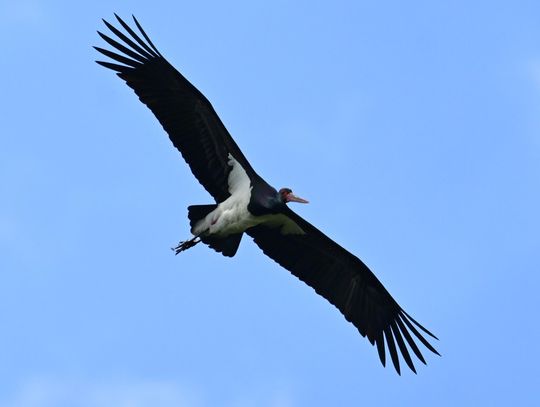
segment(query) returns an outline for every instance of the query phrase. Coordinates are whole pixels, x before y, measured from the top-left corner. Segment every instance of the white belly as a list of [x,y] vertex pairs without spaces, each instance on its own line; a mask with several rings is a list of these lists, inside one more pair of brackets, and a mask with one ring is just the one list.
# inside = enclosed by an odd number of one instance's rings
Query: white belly
[[249,195],[246,200],[243,196],[237,196],[233,195],[219,205],[216,209],[210,213],[201,221],[196,224],[192,231],[193,235],[206,234],[222,237],[243,232],[248,228],[258,224],[257,219],[248,212],[247,207],[249,200]]
[[229,164],[232,168],[228,178],[228,188],[231,195],[228,199],[220,203],[217,208],[200,221],[193,227],[192,231],[193,235],[208,234],[222,237],[242,232],[258,223],[256,218],[251,215],[247,209],[250,200],[252,187],[251,182],[247,174],[240,164],[229,153]]

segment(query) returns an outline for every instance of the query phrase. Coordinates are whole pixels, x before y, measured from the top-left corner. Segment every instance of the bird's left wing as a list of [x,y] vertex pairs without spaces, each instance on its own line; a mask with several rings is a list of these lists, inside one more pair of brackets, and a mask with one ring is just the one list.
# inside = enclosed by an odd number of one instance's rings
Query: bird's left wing
[[195,176],[218,203],[230,197],[228,181],[229,174],[232,168],[229,163],[231,155],[240,164],[250,177],[256,175],[252,168],[205,96],[196,88],[162,56],[134,17],[134,21],[141,35],[139,35],[121,19],[116,16],[125,33],[103,20],[106,25],[116,37],[116,40],[98,31],[98,33],[116,52],[98,47],[93,48],[116,62],[95,61],[99,64],[116,72],[135,92],[143,103],[149,107],[168,134],[173,144],[181,153]]
[[[358,258],[343,248],[287,207],[284,215],[287,219],[283,223],[283,227],[262,224],[251,228],[246,231],[263,251],[267,255],[314,289],[318,293],[339,309],[342,314],[357,328],[362,336],[367,337],[372,345],[376,344],[381,362],[385,366],[385,342],[396,371],[400,373],[398,349],[410,369],[416,372],[411,356],[407,348],[406,343],[421,362],[426,363],[416,343],[416,339],[434,353],[438,353],[424,337],[421,331],[430,336],[437,338],[417,322],[402,309],[367,266]],[[305,233],[283,233],[292,224],[301,229]]]

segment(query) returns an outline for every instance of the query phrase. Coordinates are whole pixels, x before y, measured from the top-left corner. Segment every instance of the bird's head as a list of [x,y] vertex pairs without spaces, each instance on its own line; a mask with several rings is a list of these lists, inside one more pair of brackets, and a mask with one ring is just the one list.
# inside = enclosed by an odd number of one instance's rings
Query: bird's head
[[305,204],[309,203],[308,201],[293,194],[291,189],[289,188],[283,188],[279,190],[279,192],[280,198],[283,203],[296,202],[301,203],[305,203]]

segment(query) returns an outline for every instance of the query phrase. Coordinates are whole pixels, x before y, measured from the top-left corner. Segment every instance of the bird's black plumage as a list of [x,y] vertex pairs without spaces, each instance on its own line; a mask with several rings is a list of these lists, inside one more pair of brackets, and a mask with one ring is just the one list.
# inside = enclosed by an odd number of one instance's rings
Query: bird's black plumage
[[214,198],[218,202],[224,201],[229,195],[227,179],[231,168],[228,164],[230,152],[252,178],[257,176],[205,96],[201,93],[159,53],[135,18],[135,23],[147,42],[143,41],[123,20],[116,16],[119,22],[131,37],[131,39],[116,28],[103,19],[105,24],[125,45],[98,31],[99,35],[110,45],[123,54],[119,54],[99,47],[93,47],[98,51],[121,64],[99,61],[97,63],[113,70],[133,89],[143,103],[149,107],[168,134],[173,144],[182,154],[197,179]]
[[406,313],[392,297],[376,277],[361,260],[343,248],[301,217],[287,207],[284,214],[299,226],[306,234],[281,234],[278,229],[269,227],[263,224],[251,228],[246,231],[265,254],[310,286],[318,293],[339,309],[342,314],[358,329],[361,335],[367,337],[371,344],[376,344],[381,362],[385,366],[386,356],[384,345],[385,340],[395,368],[400,372],[397,344],[400,352],[408,366],[416,372],[412,359],[405,344],[407,343],[415,355],[425,364],[425,360],[414,340],[413,336],[434,353],[438,353],[424,337],[421,331],[433,338],[437,338]]
[[[117,63],[96,61],[101,65],[114,71],[133,89],[143,103],[151,109],[166,131],[175,147],[179,150],[198,180],[219,204],[230,196],[228,178],[231,171],[230,154],[234,157],[246,172],[252,185],[252,194],[248,208],[253,215],[278,214],[283,222],[296,225],[304,233],[287,233],[274,222],[258,224],[246,230],[263,252],[304,282],[335,306],[377,349],[382,363],[386,362],[385,344],[396,371],[400,374],[399,353],[410,369],[416,372],[410,350],[421,362],[426,363],[418,346],[417,340],[432,352],[439,354],[426,339],[425,335],[436,338],[404,311],[365,264],[358,258],[333,241],[281,202],[275,189],[257,175],[234,141],[217,115],[209,101],[162,56],[134,17],[134,22],[141,34],[138,34],[116,15],[117,20],[127,33],[125,34],[104,20],[106,25],[118,40],[97,32],[116,52],[97,47],[96,49]],[[198,212],[205,214],[212,209],[208,206],[190,207],[190,220],[193,227],[199,217]],[[220,249],[225,254],[234,255],[242,234],[229,240],[233,244]],[[218,238],[206,236],[208,245],[218,245]]]

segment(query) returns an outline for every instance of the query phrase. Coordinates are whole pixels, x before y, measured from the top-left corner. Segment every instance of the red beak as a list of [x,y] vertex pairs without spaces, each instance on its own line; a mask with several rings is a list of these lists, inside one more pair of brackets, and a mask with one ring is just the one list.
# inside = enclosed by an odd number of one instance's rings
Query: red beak
[[306,204],[310,202],[306,200],[297,196],[292,193],[289,193],[287,196],[287,202],[296,202]]

